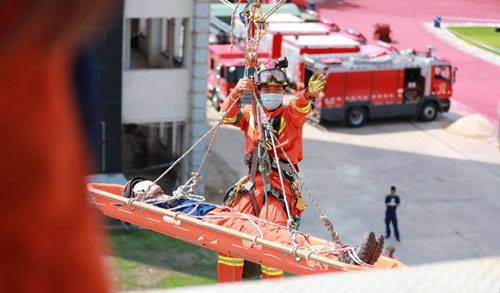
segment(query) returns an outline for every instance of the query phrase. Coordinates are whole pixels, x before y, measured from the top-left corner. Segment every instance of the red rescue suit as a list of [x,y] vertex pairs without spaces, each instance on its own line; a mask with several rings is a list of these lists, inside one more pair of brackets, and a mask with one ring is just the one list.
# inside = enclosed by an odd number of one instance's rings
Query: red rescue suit
[[[269,122],[274,116],[281,116],[277,137],[294,166],[303,159],[302,143],[302,129],[308,115],[311,111],[311,100],[306,97],[305,91],[300,91],[287,107],[283,105],[273,111],[264,111]],[[273,196],[267,195],[267,204],[265,204],[264,189],[262,176],[258,171],[255,178],[254,191],[255,197],[261,211],[259,217],[286,227],[288,217],[281,201]],[[252,154],[257,134],[257,124],[252,113],[252,106],[247,106],[241,109],[234,106],[228,113],[223,121],[224,124],[231,124],[240,128],[245,134],[246,144],[245,155]],[[218,282],[225,282],[239,281],[242,279],[243,259],[232,257],[226,254],[220,254],[218,264]],[[244,194],[234,207],[241,212],[254,215],[250,194]],[[283,271],[279,269],[268,267],[262,264],[262,278],[283,278]],[[271,186],[283,195],[280,178],[277,171],[273,170],[270,174],[270,180]],[[284,179],[285,194],[291,210],[290,200],[292,196],[290,182]],[[234,102],[227,98],[221,108],[221,113],[227,111]],[[276,150],[279,158],[288,161],[280,147],[276,144]],[[269,156],[274,157],[274,150],[269,150]]]

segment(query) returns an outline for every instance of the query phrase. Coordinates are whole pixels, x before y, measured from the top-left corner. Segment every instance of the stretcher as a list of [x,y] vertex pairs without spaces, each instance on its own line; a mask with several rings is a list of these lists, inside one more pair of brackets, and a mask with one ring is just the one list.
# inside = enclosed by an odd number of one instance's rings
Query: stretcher
[[242,214],[228,208],[217,208],[202,217],[198,217],[157,207],[152,205],[122,197],[124,185],[110,184],[88,183],[87,188],[93,198],[96,207],[105,215],[143,227],[192,244],[260,264],[279,269],[297,275],[305,275],[332,272],[399,268],[406,267],[402,262],[382,255],[373,266],[362,266],[343,263],[338,260],[338,252],[333,242],[305,234],[300,233],[295,237],[296,241],[292,241],[287,228],[276,224],[266,222],[250,215]]

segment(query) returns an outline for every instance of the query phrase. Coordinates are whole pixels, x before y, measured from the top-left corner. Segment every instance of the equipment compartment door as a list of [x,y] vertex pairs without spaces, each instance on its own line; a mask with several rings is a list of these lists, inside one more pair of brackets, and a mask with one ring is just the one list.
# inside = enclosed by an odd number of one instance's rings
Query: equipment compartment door
[[404,83],[403,98],[403,102],[401,110],[401,116],[407,116],[416,115],[417,106],[424,98],[425,78],[421,74],[421,68],[406,68],[404,71]]
[[325,108],[341,107],[345,105],[346,78],[347,73],[343,72],[337,73],[329,73],[327,76],[327,81],[325,91],[324,89],[325,97],[321,98],[322,102],[322,106]]
[[401,106],[397,99],[397,94],[398,70],[377,70],[373,72],[373,89],[371,97],[370,115],[372,118],[393,117],[400,116]]
[[372,80],[372,72],[368,71],[361,71],[357,72],[347,72],[347,84],[346,95],[345,99],[346,103],[359,103],[368,104],[370,99],[371,94]]

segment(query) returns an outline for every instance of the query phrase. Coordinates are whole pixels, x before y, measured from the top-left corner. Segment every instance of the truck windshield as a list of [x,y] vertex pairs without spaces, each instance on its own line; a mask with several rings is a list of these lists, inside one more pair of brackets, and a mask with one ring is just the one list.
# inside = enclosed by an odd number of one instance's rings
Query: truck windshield
[[[226,78],[227,82],[235,83],[238,82],[239,79],[243,77],[244,73],[244,66],[236,66],[238,67],[233,66],[229,66],[228,68],[227,66],[227,76]],[[249,76],[252,76],[254,72],[254,69],[249,69]]]
[[434,74],[436,79],[440,79],[449,82],[451,78],[451,71],[450,66],[436,66],[434,70]]

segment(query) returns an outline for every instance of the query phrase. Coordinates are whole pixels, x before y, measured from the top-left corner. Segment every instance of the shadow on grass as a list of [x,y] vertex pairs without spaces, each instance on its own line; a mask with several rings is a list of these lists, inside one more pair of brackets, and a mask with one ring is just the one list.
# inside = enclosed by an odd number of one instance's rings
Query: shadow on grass
[[[115,266],[118,271],[118,287],[122,290],[169,288],[187,286],[211,284],[216,283],[217,273],[217,253],[211,250],[203,248],[148,230],[113,230],[109,236],[111,241],[116,262]],[[145,271],[151,275],[144,278],[150,280],[140,280]],[[243,281],[259,280],[261,276],[257,276]],[[285,277],[293,277],[293,274],[285,273]],[[153,272],[156,268],[158,272]]]

